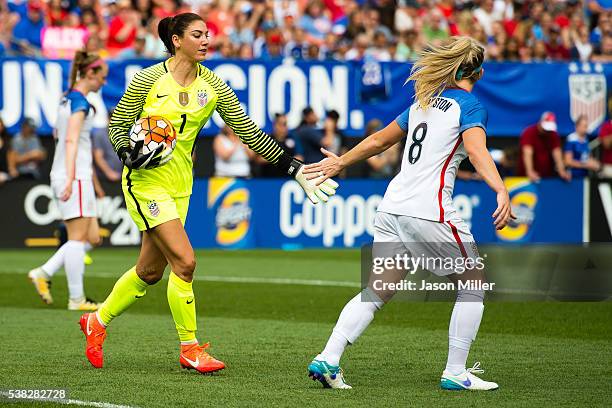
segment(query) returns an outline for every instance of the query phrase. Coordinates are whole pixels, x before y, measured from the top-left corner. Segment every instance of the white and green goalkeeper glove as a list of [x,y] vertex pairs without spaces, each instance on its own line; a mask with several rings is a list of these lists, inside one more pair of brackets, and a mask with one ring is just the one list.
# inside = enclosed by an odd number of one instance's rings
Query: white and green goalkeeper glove
[[304,164],[300,161],[294,158],[293,158],[289,167],[288,172],[289,175],[293,176],[305,192],[307,196],[313,204],[318,204],[320,201],[327,202],[329,198],[335,194],[339,184],[332,179],[327,179],[317,186],[317,184],[321,177],[309,180],[307,179],[303,173],[303,168]]

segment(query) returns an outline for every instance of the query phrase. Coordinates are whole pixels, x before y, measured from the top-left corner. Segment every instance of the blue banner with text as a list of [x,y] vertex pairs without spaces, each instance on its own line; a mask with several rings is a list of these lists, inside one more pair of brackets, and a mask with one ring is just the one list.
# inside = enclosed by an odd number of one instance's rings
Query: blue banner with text
[[[274,113],[287,112],[289,127],[296,127],[300,122],[302,109],[310,105],[321,118],[327,109],[336,109],[340,115],[339,127],[349,135],[361,137],[365,124],[374,117],[388,123],[411,104],[413,94],[412,85],[404,85],[411,67],[408,63],[348,62],[314,62],[285,60],[212,60],[204,63],[232,86],[249,114],[259,126],[269,131]],[[487,63],[484,77],[473,90],[489,112],[489,134],[495,136],[518,136],[525,127],[536,122],[543,111],[550,110],[557,114],[560,134],[566,135],[573,131],[573,122],[581,113],[587,116],[590,131],[594,131],[606,118],[607,79],[612,77],[612,64],[542,63],[525,64],[515,63]],[[40,127],[39,134],[51,134],[61,96],[66,89],[70,66],[68,61],[15,58],[0,59],[1,72],[0,87],[3,120],[11,133],[17,132],[23,117],[32,117]],[[109,61],[108,84],[97,94],[88,95],[96,110],[95,126],[100,127],[106,126],[108,113],[117,103],[130,80],[137,71],[156,62],[149,60],[128,60],[124,61]],[[202,131],[205,136],[215,134],[223,122],[216,113]]]

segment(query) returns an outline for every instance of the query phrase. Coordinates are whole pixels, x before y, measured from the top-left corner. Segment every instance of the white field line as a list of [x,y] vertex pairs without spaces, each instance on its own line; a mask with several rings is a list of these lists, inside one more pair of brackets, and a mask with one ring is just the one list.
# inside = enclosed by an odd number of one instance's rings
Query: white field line
[[18,398],[8,399],[9,393],[4,391],[0,391],[0,396],[2,396],[13,402],[22,402],[27,401],[38,402],[36,401],[54,403],[65,405],[71,405],[91,407],[102,408],[136,408],[136,407],[125,405],[120,405],[109,403],[103,402],[87,401],[71,399],[64,399],[42,398]]

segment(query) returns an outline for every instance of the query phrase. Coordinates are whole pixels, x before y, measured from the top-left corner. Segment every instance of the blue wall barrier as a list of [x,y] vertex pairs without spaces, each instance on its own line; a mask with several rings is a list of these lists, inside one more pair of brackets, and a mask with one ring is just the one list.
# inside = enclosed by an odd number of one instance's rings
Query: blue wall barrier
[[[389,182],[384,180],[343,180],[337,195],[331,198],[327,204],[312,206],[295,181],[280,180],[212,178],[196,180],[186,225],[192,244],[196,247],[248,248],[357,247],[372,241],[374,214]],[[556,180],[547,180],[534,184],[523,178],[508,178],[505,182],[510,192],[512,203],[518,218],[515,224],[501,231],[494,230],[491,216],[496,207],[496,195],[482,182],[467,182],[458,180],[455,187],[454,202],[460,216],[468,223],[478,243],[516,243],[535,242],[558,243],[582,243],[583,219],[583,181],[577,180],[567,183]]]
[[[336,109],[340,114],[340,128],[350,135],[362,136],[365,123],[375,117],[386,123],[391,121],[412,102],[413,91],[411,85],[403,86],[411,67],[406,63],[309,62],[287,59],[274,61],[211,60],[204,63],[231,85],[255,122],[266,130],[270,130],[274,114],[281,111],[288,112],[289,127],[296,127],[301,119],[301,109],[310,104],[320,116],[327,109]],[[485,67],[485,75],[474,90],[489,112],[489,134],[497,136],[518,136],[526,126],[536,122],[543,110],[552,110],[557,114],[560,134],[566,135],[573,131],[573,120],[581,113],[588,115],[591,132],[602,123],[606,115],[607,84],[612,75],[612,64],[544,63],[525,64],[511,63],[487,63]],[[16,132],[24,116],[32,117],[39,123],[41,133],[51,133],[61,95],[66,88],[70,66],[68,61],[34,60],[23,58],[0,59],[1,72],[0,87],[3,119],[11,132]],[[105,127],[108,110],[115,106],[133,75],[140,69],[156,62],[148,60],[109,61],[110,71],[107,84],[99,94],[89,96],[96,109],[96,127]],[[203,131],[205,135],[215,134],[222,122],[216,114]]]

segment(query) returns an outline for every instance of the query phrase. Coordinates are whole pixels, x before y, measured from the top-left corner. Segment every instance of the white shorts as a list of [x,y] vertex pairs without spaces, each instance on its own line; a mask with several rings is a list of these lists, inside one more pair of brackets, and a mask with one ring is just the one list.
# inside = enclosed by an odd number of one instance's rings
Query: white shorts
[[92,180],[74,180],[72,186],[72,193],[70,197],[67,201],[61,201],[59,198],[65,185],[65,179],[60,179],[56,180],[51,180],[51,187],[53,191],[59,211],[63,220],[68,220],[76,218],[93,217],[97,217],[96,204],[96,198]]
[[475,241],[468,227],[462,219],[457,217],[444,223],[407,216],[390,214],[383,212],[377,212],[375,217],[374,246],[376,252],[376,243],[397,243],[397,245],[385,247],[379,245],[379,252],[385,252],[385,256],[389,256],[390,252],[398,255],[407,254],[413,257],[421,257],[429,260],[425,269],[439,276],[444,276],[454,273],[463,273],[441,265],[442,261],[449,258],[456,260],[458,264],[470,258],[471,262],[475,262],[479,255]]

